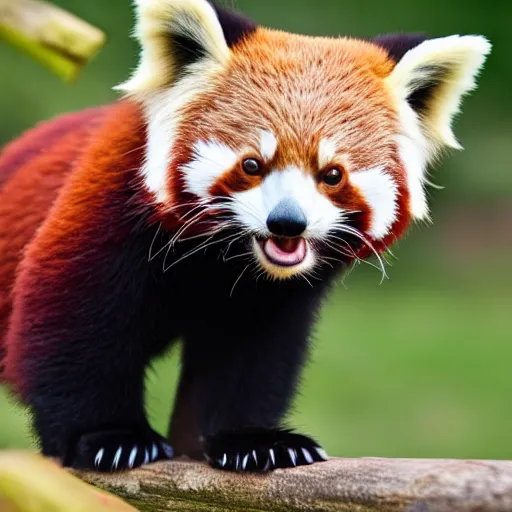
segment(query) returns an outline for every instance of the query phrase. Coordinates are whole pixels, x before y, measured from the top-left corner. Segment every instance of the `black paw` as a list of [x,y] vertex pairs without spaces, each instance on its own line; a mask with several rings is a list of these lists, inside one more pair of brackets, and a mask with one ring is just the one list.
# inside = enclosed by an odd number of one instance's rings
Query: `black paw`
[[207,441],[205,448],[205,456],[209,463],[215,468],[234,471],[263,472],[279,468],[288,468],[327,460],[328,456],[322,448],[313,440],[307,437],[284,430],[239,430],[237,431],[220,433]]
[[128,430],[105,430],[84,434],[78,438],[77,442],[68,449],[63,461],[64,466],[72,467],[78,469],[84,469],[107,472],[131,469],[157,460],[168,459],[173,456],[173,449],[161,436],[150,430],[139,432]]

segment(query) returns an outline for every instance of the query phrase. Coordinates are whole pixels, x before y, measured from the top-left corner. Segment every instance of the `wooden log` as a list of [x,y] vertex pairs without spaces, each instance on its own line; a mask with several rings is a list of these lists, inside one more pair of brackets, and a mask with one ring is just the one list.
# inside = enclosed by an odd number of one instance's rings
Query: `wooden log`
[[105,44],[106,36],[102,31],[68,12],[56,6],[41,0],[0,0],[0,40],[4,40],[13,45],[67,81],[74,79],[80,70],[97,52]]
[[277,471],[264,475],[237,474],[212,469],[205,464],[178,459],[151,465],[129,472],[118,474],[78,473],[81,478],[123,498],[141,511],[161,512],[166,511],[208,511],[213,512],[236,511],[252,512],[261,511],[294,511],[329,512],[333,511],[384,512],[512,512],[512,461],[478,461],[362,458],[358,459],[335,459],[309,466]]

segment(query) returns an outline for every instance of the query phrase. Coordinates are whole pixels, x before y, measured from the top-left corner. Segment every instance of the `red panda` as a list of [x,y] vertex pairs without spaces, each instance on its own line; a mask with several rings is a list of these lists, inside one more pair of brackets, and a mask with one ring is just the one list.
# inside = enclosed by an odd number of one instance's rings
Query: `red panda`
[[[262,28],[246,18],[202,0],[137,0],[136,34],[142,47],[139,65],[130,79],[117,88],[125,94],[118,103],[58,118],[31,131],[6,147],[0,155],[0,341],[4,379],[31,410],[43,454],[60,458],[65,466],[106,471],[131,468],[180,453],[206,459],[215,468],[239,471],[265,471],[324,461],[327,456],[315,440],[282,427],[308,352],[308,338],[323,299],[335,277],[354,260],[380,254],[401,237],[412,222],[429,219],[426,195],[427,167],[444,148],[460,148],[450,127],[463,95],[472,89],[491,45],[481,36],[450,36],[431,40],[419,35],[382,36],[372,40],[308,37]],[[171,430],[171,446],[149,426],[144,409],[144,373],[149,363],[179,337],[183,339],[182,372]]]

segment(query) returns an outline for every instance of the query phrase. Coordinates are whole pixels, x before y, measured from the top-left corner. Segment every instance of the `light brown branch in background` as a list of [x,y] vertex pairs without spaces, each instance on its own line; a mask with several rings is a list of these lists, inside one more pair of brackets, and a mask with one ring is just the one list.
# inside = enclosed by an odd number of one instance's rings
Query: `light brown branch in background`
[[[67,81],[74,79],[80,70],[105,43],[106,37],[102,31],[64,10],[49,3],[39,0],[0,0],[0,39],[13,45]],[[2,69],[3,74],[7,71]]]

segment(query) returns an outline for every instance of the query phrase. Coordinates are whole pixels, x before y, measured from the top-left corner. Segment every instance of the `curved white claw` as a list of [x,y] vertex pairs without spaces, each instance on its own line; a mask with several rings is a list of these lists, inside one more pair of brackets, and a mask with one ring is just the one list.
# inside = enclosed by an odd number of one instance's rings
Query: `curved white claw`
[[162,441],[160,444],[162,450],[167,458],[172,458],[174,455],[174,451],[172,447],[168,444]]
[[144,465],[149,463],[150,459],[149,457],[149,453],[147,448],[145,448],[145,457],[143,463]]
[[130,453],[128,462],[128,466],[130,469],[133,468],[138,451],[138,448],[136,444],[132,449]]
[[115,454],[114,457],[112,464],[112,468],[115,469],[119,468],[118,467],[120,458],[122,454],[123,449],[121,445],[120,445]]
[[249,457],[249,454],[246,454],[243,459],[242,462],[242,470],[244,470],[246,469]]
[[275,466],[276,462],[275,456],[274,449],[271,448],[269,451],[270,458],[273,465]]
[[224,452],[223,457],[221,462],[221,466],[224,467],[226,466],[227,462],[227,454],[225,453]]
[[152,443],[151,460],[152,462],[156,460],[158,456],[158,448],[155,442]]
[[256,450],[253,450],[252,452],[252,456],[254,460],[256,465],[258,464],[258,460]]
[[102,460],[104,453],[104,448],[101,448],[97,453],[94,460],[94,464],[96,468],[99,468],[99,466]]
[[301,449],[305,459],[308,464],[312,464],[314,461],[314,460],[310,453],[306,448],[303,448]]
[[294,467],[295,466],[297,465],[297,454],[294,448],[288,448],[288,451],[290,459]]
[[329,458],[327,454],[323,449],[319,447],[315,447],[315,449],[317,453],[322,460],[327,461]]

